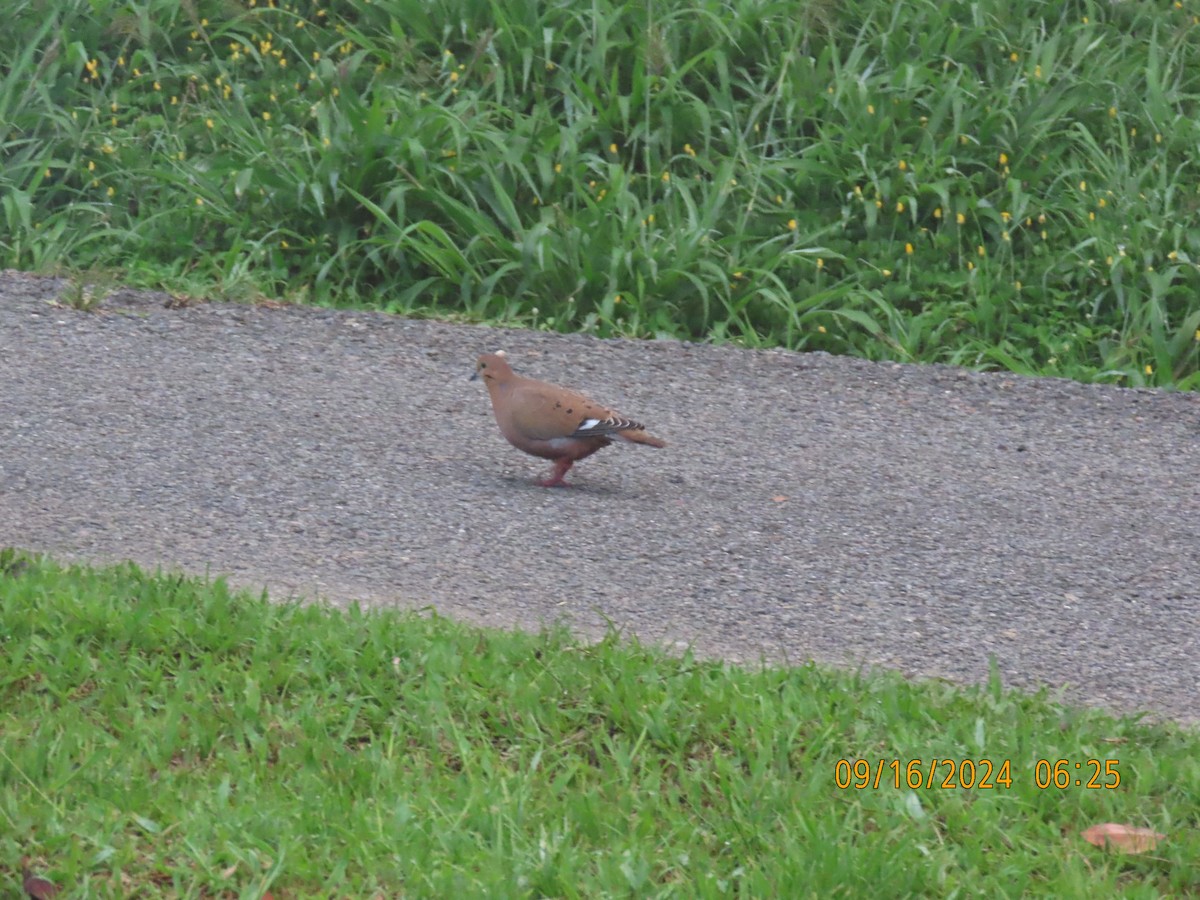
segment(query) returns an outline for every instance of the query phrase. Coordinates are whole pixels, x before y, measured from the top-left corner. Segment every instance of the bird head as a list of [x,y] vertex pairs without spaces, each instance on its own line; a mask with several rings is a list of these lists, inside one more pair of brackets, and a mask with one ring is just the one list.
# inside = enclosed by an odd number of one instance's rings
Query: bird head
[[493,354],[484,354],[478,357],[475,371],[470,380],[482,378],[486,381],[505,378],[513,373],[507,362],[504,351],[498,351]]

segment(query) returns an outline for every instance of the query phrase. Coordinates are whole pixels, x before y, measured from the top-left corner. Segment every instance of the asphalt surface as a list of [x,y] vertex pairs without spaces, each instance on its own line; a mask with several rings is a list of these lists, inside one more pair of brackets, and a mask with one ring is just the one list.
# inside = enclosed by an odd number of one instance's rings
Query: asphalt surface
[[[371,313],[211,304],[168,309],[165,295],[119,291],[93,313],[54,304],[61,281],[0,272],[0,543],[96,562],[122,560],[229,577],[232,583],[330,602],[425,608],[481,624],[534,628],[561,620],[590,635],[611,624],[641,638],[734,659],[888,666],[916,675],[980,681],[993,654],[1006,684],[1055,686],[1068,700],[1196,723],[1200,714],[1200,396],[803,354],[662,342],[611,341],[402,319]],[[467,380],[476,355],[502,346],[519,372],[574,387],[644,423],[671,444],[666,450],[613,445],[575,467],[572,490],[535,487],[550,465],[511,449],[498,434],[484,388]]]

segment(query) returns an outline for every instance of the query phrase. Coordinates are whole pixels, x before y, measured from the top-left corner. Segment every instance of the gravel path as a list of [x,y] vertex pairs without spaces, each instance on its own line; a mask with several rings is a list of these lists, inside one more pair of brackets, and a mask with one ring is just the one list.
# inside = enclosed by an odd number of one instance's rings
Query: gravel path
[[[729,658],[876,664],[969,682],[985,678],[991,653],[1009,684],[1065,686],[1072,700],[1198,722],[1200,710],[1200,396],[791,353],[659,342],[635,343],[408,320],[369,313],[206,304],[169,310],[162,295],[119,291],[93,314],[53,305],[60,281],[0,272],[0,542],[91,561],[123,560],[230,576],[232,582],[334,601],[427,608],[482,624],[533,626],[560,619],[589,634],[609,622],[651,641],[684,642]],[[665,450],[615,445],[578,465],[572,490],[535,488],[549,466],[507,446],[494,425],[484,388],[467,380],[476,354],[505,346],[518,371],[579,388],[645,422],[672,445]]]

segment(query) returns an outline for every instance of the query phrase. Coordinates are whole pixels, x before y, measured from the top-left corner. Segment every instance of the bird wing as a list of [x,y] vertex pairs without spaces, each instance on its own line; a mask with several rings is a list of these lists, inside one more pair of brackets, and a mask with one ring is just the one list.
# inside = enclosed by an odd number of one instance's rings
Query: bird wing
[[610,426],[620,420],[613,411],[600,405],[580,394],[557,386],[531,380],[527,380],[516,387],[511,398],[511,419],[513,424],[525,437],[535,440],[551,440],[556,438],[602,436],[618,429]]

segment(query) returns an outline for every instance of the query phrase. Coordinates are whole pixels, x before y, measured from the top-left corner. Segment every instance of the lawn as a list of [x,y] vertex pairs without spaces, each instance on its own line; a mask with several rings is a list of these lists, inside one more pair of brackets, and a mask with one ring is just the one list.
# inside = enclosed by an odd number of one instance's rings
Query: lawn
[[[106,569],[70,567],[7,550],[0,558],[0,894],[17,893],[21,857],[73,896],[124,897],[600,897],[1185,896],[1200,890],[1200,735],[1180,728],[1064,707],[1051,698],[1010,692],[996,682],[971,688],[818,668],[745,667],[660,652],[617,637],[587,644],[559,630],[533,634],[478,630],[434,616],[274,603],[209,582],[122,566]],[[1122,853],[1090,845],[1080,832],[1107,821],[1151,828],[1167,837],[1147,853]]]

